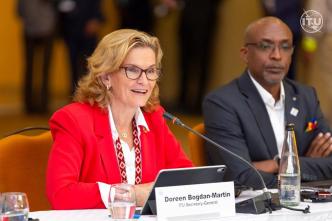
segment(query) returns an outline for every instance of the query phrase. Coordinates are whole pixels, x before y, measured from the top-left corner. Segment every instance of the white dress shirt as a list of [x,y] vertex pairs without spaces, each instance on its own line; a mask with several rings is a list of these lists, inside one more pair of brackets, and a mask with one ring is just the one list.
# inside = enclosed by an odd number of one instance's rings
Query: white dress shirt
[[[126,167],[127,180],[129,184],[135,184],[135,149],[134,147],[130,148],[129,145],[120,138],[120,141],[122,149],[124,156]],[[141,133],[140,129],[139,125],[140,126],[144,127],[146,131],[149,131],[149,129],[143,114],[140,108],[138,108],[135,114],[135,118],[137,126],[138,135],[138,139],[140,139],[140,135]],[[112,135],[114,149],[116,145],[115,142],[119,137],[119,134],[116,128],[113,117],[110,105],[108,108],[109,115],[109,119],[110,127]],[[101,182],[97,182],[99,186],[99,189],[101,196],[106,208],[108,207],[108,196],[110,188],[110,185]]]
[[[130,148],[128,144],[122,140],[120,136],[120,141],[122,148],[122,149],[124,156],[126,167],[127,180],[129,184],[135,184],[135,148],[133,147]],[[150,130],[149,129],[144,117],[144,116],[140,108],[138,108],[135,114],[135,120],[136,120],[138,135],[139,140],[141,132],[139,128],[139,126],[143,126],[148,131]],[[110,105],[108,109],[109,111],[109,120],[111,128],[112,135],[114,147],[116,146],[115,141],[119,138],[119,134],[116,128],[112,114],[111,108]]]
[[285,94],[284,87],[282,81],[280,84],[280,94],[279,99],[280,100],[276,101],[275,100],[271,94],[265,89],[252,77],[250,72],[249,71],[249,75],[254,84],[258,91],[264,103],[268,113],[269,117],[274,133],[277,144],[278,151],[279,157],[280,157],[284,140],[285,132],[285,122],[284,118],[285,114]]

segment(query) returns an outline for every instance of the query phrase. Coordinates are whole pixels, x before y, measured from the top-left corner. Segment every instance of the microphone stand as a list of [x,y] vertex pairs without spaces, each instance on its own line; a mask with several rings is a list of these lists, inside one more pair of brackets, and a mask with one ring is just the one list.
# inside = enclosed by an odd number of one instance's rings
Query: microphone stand
[[250,199],[236,203],[236,213],[246,213],[259,214],[267,212],[271,213],[276,210],[281,209],[279,198],[278,194],[269,192],[263,179],[261,175],[258,171],[252,164],[242,157],[236,154],[202,134],[194,130],[190,127],[183,123],[176,117],[167,112],[164,112],[163,117],[168,120],[172,121],[172,123],[180,126],[200,137],[211,144],[239,159],[246,164],[255,171],[258,176],[263,187],[263,194],[262,194]]

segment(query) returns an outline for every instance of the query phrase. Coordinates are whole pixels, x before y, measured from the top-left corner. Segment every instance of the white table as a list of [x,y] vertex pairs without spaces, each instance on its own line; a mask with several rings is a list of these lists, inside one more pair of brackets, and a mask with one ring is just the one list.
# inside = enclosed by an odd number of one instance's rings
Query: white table
[[[244,221],[293,221],[297,220],[302,221],[332,221],[332,202],[327,203],[301,203],[299,207],[304,208],[308,205],[310,205],[310,214],[303,214],[302,212],[294,211],[283,209],[277,211],[273,211],[271,214],[267,213],[258,215],[250,214],[242,214],[238,213],[234,216],[217,219],[219,221]],[[44,211],[30,212],[29,217],[35,218],[39,218],[40,221],[112,221],[108,216],[109,212],[105,209],[92,209],[90,210],[58,210]],[[240,198],[236,200],[239,201],[260,193],[261,192],[249,192],[251,191],[242,193]],[[146,221],[155,221],[158,219],[154,216],[141,216],[139,220]],[[215,219],[208,219],[211,220],[217,220]],[[186,221],[182,219],[181,221]]]

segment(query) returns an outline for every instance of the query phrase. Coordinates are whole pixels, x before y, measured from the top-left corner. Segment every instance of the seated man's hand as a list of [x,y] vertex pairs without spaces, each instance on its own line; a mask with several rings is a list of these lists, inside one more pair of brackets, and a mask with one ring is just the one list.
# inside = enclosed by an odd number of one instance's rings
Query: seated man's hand
[[136,203],[137,206],[143,206],[149,195],[151,189],[153,185],[153,182],[149,183],[135,185]]
[[277,162],[275,160],[271,159],[272,160],[268,160],[258,161],[252,162],[256,169],[260,170],[261,171],[269,173],[274,173],[272,174],[278,173],[278,171],[279,167]]
[[323,133],[319,133],[314,139],[311,144],[306,154],[307,157],[325,157],[329,156],[332,152],[332,140],[331,133],[328,132],[324,134]]

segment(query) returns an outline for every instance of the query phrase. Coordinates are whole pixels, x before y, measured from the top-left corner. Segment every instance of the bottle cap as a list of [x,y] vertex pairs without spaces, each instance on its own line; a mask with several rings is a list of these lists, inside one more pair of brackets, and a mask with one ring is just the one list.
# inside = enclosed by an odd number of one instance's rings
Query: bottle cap
[[294,123],[290,123],[286,125],[286,130],[294,130],[295,126],[295,124]]

